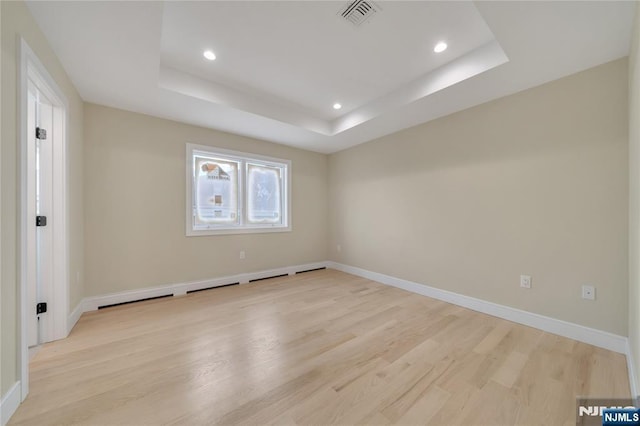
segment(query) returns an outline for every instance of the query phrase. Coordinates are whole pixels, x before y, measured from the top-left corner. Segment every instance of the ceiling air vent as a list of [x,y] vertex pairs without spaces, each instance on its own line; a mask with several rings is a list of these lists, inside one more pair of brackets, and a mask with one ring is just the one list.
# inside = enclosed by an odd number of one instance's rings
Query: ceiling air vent
[[341,17],[354,26],[357,27],[366,22],[370,21],[370,19],[382,9],[380,7],[371,1],[367,0],[356,0],[349,3],[341,9],[338,13]]

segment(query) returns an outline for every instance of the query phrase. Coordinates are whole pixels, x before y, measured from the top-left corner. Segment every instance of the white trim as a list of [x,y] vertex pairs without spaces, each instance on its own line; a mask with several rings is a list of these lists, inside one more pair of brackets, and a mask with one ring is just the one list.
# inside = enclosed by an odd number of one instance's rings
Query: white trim
[[68,315],[67,324],[67,334],[68,336],[71,332],[73,328],[78,321],[83,312],[83,308],[84,300],[81,300],[77,305],[72,312]]
[[344,272],[359,276],[408,291],[447,302],[473,310],[539,329],[551,333],[566,337],[606,349],[625,354],[627,350],[627,338],[622,336],[557,319],[510,307],[444,290],[398,278],[335,262],[328,262],[329,267]]
[[329,268],[352,274],[418,294],[447,302],[473,310],[536,328],[548,332],[590,344],[626,355],[631,393],[634,397],[638,398],[637,377],[630,346],[627,338],[625,337],[502,305],[401,279],[332,261],[319,262],[227,276],[198,281],[172,284],[85,298],[76,307],[68,318],[68,330],[71,331],[83,312],[95,311],[101,306],[122,303],[171,294],[175,297],[184,295],[189,291],[203,289],[235,283],[245,284],[252,280],[283,274],[293,275],[297,272],[321,268]]
[[227,276],[192,282],[170,284],[85,298],[82,302],[82,312],[94,311],[103,306],[128,302],[171,294],[178,296],[184,295],[188,291],[203,289],[237,282],[245,284],[252,280],[278,275],[287,274],[292,275],[300,271],[326,267],[370,279],[377,282],[436,299],[525,325],[624,354],[629,351],[626,337],[506,306],[444,290],[331,261],[326,261]]
[[635,360],[632,348],[629,340],[627,340],[626,351],[626,355],[628,372],[631,391],[632,398],[636,398],[636,404],[640,404],[640,389],[638,389],[638,380],[637,369],[635,365]]
[[53,216],[52,220],[53,230],[53,264],[54,290],[50,295],[49,301],[52,307],[52,315],[49,335],[49,342],[68,337],[67,322],[67,315],[69,311],[69,268],[70,250],[69,243],[68,186],[67,177],[69,173],[67,159],[69,107],[68,102],[56,85],[54,88],[62,98],[62,104],[54,107],[54,126],[62,127],[61,131],[53,133],[53,174],[52,178],[53,184]]
[[170,284],[166,285],[121,292],[104,295],[85,298],[82,303],[82,308],[83,312],[87,312],[96,310],[101,306],[105,306],[172,294],[175,296],[180,296],[184,295],[189,291],[204,289],[211,287],[221,286],[234,283],[246,284],[253,280],[284,274],[293,275],[297,272],[313,269],[327,267],[327,262],[312,263],[272,269],[249,273],[245,273],[191,282]]
[[[19,116],[20,152],[21,163],[20,178],[21,192],[20,211],[26,211],[27,201],[27,172],[25,164],[27,153],[25,140],[27,136],[26,121],[28,104],[27,99],[28,88],[27,59],[28,52],[32,52],[24,40],[20,39],[19,44],[19,58],[20,62],[19,83],[20,96],[18,100],[19,106],[18,112]],[[20,224],[21,233],[20,250],[21,263],[20,276],[20,305],[21,335],[19,347],[20,371],[21,382],[26,383],[21,388],[21,399],[24,400],[28,393],[28,352],[27,315],[26,317],[27,309],[26,304],[27,298],[27,245],[23,240],[27,234],[27,229],[26,214],[22,214]]]
[[21,381],[16,382],[2,398],[0,402],[0,425],[5,426],[8,422],[12,415],[14,414],[21,402]]
[[[186,143],[185,165],[186,175],[186,215],[185,219],[186,231],[186,237],[257,233],[290,232],[292,228],[291,214],[292,210],[292,162],[289,160],[249,153],[219,148],[211,146]],[[241,226],[221,226],[209,229],[194,229],[194,211],[193,202],[194,184],[193,155],[195,151],[210,155],[226,157],[244,164],[255,161],[279,167],[287,168],[284,178],[282,199],[283,207],[283,224],[246,224],[247,216],[246,208],[247,200],[247,191],[245,179],[245,170],[238,169],[238,204]]]
[[58,118],[62,126],[61,132],[55,132],[62,138],[54,147],[54,161],[58,160],[59,164],[54,163],[53,199],[65,201],[61,203],[54,203],[52,223],[55,229],[54,246],[55,263],[53,288],[48,301],[50,303],[47,339],[49,341],[67,337],[67,321],[69,297],[68,268],[69,251],[67,230],[68,226],[67,187],[67,137],[69,104],[63,92],[34,52],[22,37],[18,41],[19,83],[18,113],[20,148],[20,209],[21,213],[20,234],[20,321],[20,340],[19,349],[21,388],[21,399],[25,399],[29,390],[27,322],[27,313],[32,311],[27,305],[27,261],[30,255],[27,251],[26,239],[29,220],[34,219],[27,217],[27,168],[26,158],[28,137],[27,120],[27,103],[28,81],[31,79],[53,103],[54,109],[64,108],[63,116],[58,110]]

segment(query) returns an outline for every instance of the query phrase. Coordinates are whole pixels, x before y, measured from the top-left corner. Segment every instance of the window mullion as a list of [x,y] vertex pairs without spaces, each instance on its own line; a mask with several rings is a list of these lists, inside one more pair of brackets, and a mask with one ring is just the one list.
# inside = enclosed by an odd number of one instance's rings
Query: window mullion
[[239,186],[240,186],[239,190],[240,192],[239,197],[240,213],[239,211],[240,221],[240,226],[244,227],[247,222],[245,218],[246,214],[246,161],[243,159],[241,162],[239,177]]
[[[187,188],[190,200],[187,219],[187,235],[211,235],[217,233],[263,232],[267,229],[282,228],[283,232],[290,230],[289,182],[291,161],[275,159],[226,150],[187,144]],[[235,204],[237,221],[232,221],[233,204]],[[225,188],[224,180],[229,182]]]

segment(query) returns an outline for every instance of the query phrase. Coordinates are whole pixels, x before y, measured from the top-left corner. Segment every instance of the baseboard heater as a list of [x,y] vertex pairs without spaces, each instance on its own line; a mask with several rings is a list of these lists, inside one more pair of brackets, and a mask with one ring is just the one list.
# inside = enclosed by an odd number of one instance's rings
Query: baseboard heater
[[200,289],[190,290],[185,293],[189,294],[204,291],[211,290],[223,287],[226,287],[238,285],[240,284],[239,282],[235,282],[235,283],[226,284],[222,285],[214,286]]
[[98,310],[117,306],[129,304],[158,299],[170,297],[173,297],[173,294],[166,294],[168,295],[164,295],[146,298],[141,299],[132,301],[128,301],[119,303],[112,304],[100,306],[99,305]]
[[297,272],[296,273],[296,274],[300,274],[310,272],[321,270],[323,270],[327,268],[325,267],[320,267],[318,268],[305,270]]
[[250,283],[259,281],[271,279],[273,278],[284,277],[290,275],[285,273],[285,274],[276,275],[262,278],[252,279],[254,280],[249,280]]
[[[103,309],[123,305],[135,303],[157,299],[165,298],[174,296],[173,293],[164,295],[146,298],[118,303],[106,305],[98,306],[98,309]],[[232,283],[221,285],[198,289],[186,291],[186,294],[188,294],[225,287],[233,286],[241,284],[239,282]],[[287,273],[266,277],[249,280],[250,283],[265,280],[282,277],[285,277],[289,275]],[[296,274],[300,274],[310,272],[322,270],[326,269],[326,267],[320,267],[318,268],[310,269],[296,272]]]
[[[251,280],[249,280],[250,283],[265,280],[281,277],[284,277],[290,275],[285,273],[286,274],[281,274],[267,277],[259,278]],[[311,269],[295,272],[296,276],[298,274],[315,271],[326,269],[326,267],[320,267],[318,268]]]

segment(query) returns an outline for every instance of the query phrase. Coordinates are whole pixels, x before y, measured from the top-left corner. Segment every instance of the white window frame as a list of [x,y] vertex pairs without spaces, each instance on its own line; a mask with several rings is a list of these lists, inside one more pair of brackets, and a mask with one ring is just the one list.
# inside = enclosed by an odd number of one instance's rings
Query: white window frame
[[[219,148],[211,146],[186,143],[186,236],[203,236],[233,234],[282,232],[291,232],[291,161],[277,158]],[[195,176],[193,162],[193,158],[197,153],[207,156],[227,158],[242,163],[238,171],[238,207],[240,219],[240,225],[212,225],[205,229],[198,229],[194,227],[195,223]],[[246,164],[251,162],[285,168],[282,178],[284,181],[282,185],[283,192],[281,196],[283,205],[282,212],[283,217],[282,224],[249,224],[246,208],[248,197],[246,185]]]

